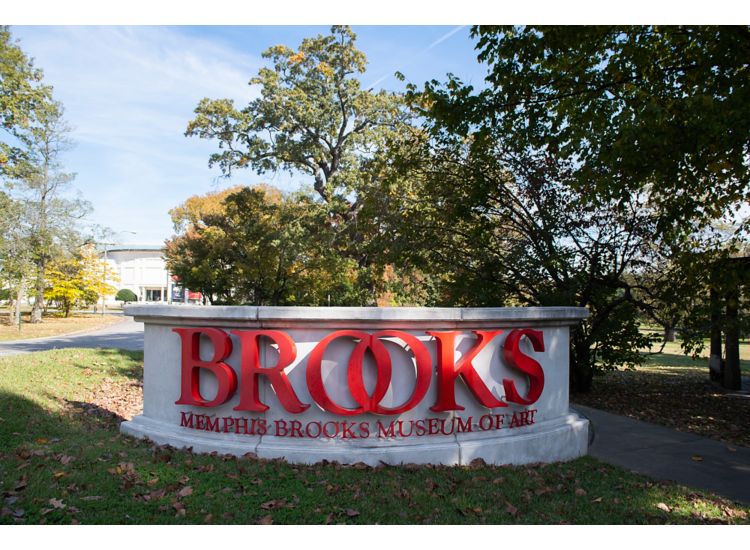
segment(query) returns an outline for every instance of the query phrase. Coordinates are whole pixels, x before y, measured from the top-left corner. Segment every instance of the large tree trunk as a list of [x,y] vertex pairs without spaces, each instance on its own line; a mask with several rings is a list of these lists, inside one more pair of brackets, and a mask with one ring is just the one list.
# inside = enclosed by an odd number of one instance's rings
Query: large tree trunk
[[45,275],[46,267],[44,264],[40,264],[35,286],[35,300],[32,308],[30,322],[33,323],[41,323],[43,320],[44,303]]
[[592,387],[594,370],[591,361],[591,354],[587,338],[574,336],[571,338],[570,355],[570,389],[571,393],[588,393]]
[[714,288],[710,288],[710,295],[711,320],[710,335],[709,377],[712,381],[721,382],[723,369],[722,360],[722,342],[721,319],[721,304],[718,292]]
[[16,293],[16,297],[15,306],[13,310],[13,315],[12,322],[15,327],[20,327],[21,323],[21,310],[24,297],[24,285],[22,280],[17,289]]
[[726,359],[722,375],[722,384],[724,388],[732,390],[741,390],[741,376],[739,352],[739,334],[738,311],[738,302],[739,295],[738,291],[734,291],[727,297],[726,304],[726,316],[727,320],[725,336],[725,347]]

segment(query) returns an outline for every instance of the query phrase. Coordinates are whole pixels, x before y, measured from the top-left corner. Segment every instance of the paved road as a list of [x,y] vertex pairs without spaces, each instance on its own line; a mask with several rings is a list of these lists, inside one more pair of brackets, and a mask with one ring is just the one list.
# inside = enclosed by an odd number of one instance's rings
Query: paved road
[[674,481],[680,484],[713,492],[739,502],[750,504],[750,448],[727,444],[718,441],[590,408],[580,405],[572,404],[575,409],[588,418],[593,426],[593,441],[589,449],[589,454],[601,460],[657,479]]
[[6,356],[45,350],[65,348],[117,348],[129,350],[143,350],[143,323],[135,323],[131,317],[124,317],[122,322],[114,324],[98,330],[67,336],[59,336],[26,340],[0,342],[0,356]]

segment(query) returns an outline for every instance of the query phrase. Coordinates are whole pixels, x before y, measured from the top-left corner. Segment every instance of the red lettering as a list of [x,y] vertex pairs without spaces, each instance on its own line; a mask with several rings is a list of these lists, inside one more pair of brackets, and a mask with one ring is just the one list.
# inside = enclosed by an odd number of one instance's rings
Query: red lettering
[[[370,334],[355,330],[341,330],[329,334],[317,344],[310,354],[307,363],[306,379],[310,395],[324,410],[337,414],[347,416],[362,414],[366,412],[388,415],[400,414],[414,408],[423,398],[429,389],[432,373],[432,362],[426,346],[415,337],[402,331],[385,330]],[[332,341],[342,337],[349,337],[359,341],[352,353],[348,366],[347,379],[351,395],[360,407],[349,409],[336,404],[327,393],[322,378],[322,361],[325,350]],[[387,392],[390,385],[392,374],[391,360],[387,350],[379,339],[383,337],[393,337],[401,339],[408,345],[415,359],[416,365],[416,378],[415,387],[409,399],[400,406],[393,408],[384,407],[379,404]],[[367,349],[371,352],[375,360],[377,371],[376,385],[371,395],[367,393],[363,380],[364,356]]]
[[239,418],[235,420],[234,428],[235,434],[252,435],[252,430],[248,431],[248,418]]
[[351,424],[346,422],[341,422],[342,434],[342,439],[356,439],[357,437],[353,431],[354,425],[356,424],[352,422]]
[[212,431],[219,432],[219,423],[218,419],[210,417],[206,417],[206,425],[205,430],[208,431]]
[[529,387],[526,399],[520,396],[512,379],[504,379],[503,383],[506,399],[511,402],[523,405],[530,405],[538,400],[544,388],[544,373],[542,367],[537,361],[523,353],[520,349],[520,340],[525,335],[530,341],[535,352],[541,352],[545,351],[543,332],[531,329],[514,329],[507,337],[503,346],[503,354],[506,364],[526,374],[529,379]]
[[382,438],[395,437],[395,421],[391,421],[387,426],[387,427],[383,425],[380,421],[377,421],[378,431],[378,438]]
[[[322,427],[320,421],[314,421],[306,424],[305,428],[305,432],[306,436],[311,438],[315,438],[319,437],[322,432]],[[317,427],[317,431],[311,434],[311,427]]]
[[461,417],[456,417],[457,427],[457,433],[468,432],[473,432],[471,423],[473,418],[470,415],[463,423]]
[[479,426],[481,430],[486,431],[492,429],[492,415],[486,414],[488,415],[483,415],[479,420]]
[[370,427],[368,422],[360,422],[359,426],[360,436],[360,437],[364,438],[368,438],[370,434]]
[[[215,328],[176,328],[172,331],[180,334],[182,346],[181,381],[181,395],[176,404],[204,407],[216,407],[228,401],[237,389],[237,378],[232,368],[222,361],[232,353],[232,345],[230,337],[223,331]],[[218,385],[217,393],[214,399],[210,401],[203,398],[200,391],[200,369],[205,369],[211,372],[216,378]],[[213,358],[208,361],[200,359],[200,335],[206,335],[212,342],[214,350]]]
[[292,420],[290,423],[290,437],[297,437],[302,438],[303,436],[301,431],[302,425],[300,421],[296,420]]
[[[240,402],[233,410],[256,412],[263,412],[270,408],[259,399],[259,382],[260,376],[266,376],[270,383],[283,407],[291,413],[300,413],[306,410],[310,405],[301,403],[283,369],[294,361],[296,357],[296,345],[290,336],[284,332],[272,330],[245,331],[237,330],[231,332],[240,338],[241,346],[241,373]],[[259,357],[259,343],[262,336],[271,339],[279,348],[279,361],[274,367],[261,367]]]
[[181,411],[181,415],[180,426],[183,427],[194,428],[193,420],[194,416],[192,412],[186,413]]
[[468,388],[484,407],[490,408],[507,407],[506,403],[494,397],[474,368],[472,361],[483,348],[496,336],[502,333],[502,330],[488,331],[476,330],[472,331],[479,337],[475,344],[456,364],[454,355],[455,345],[455,339],[460,333],[459,331],[441,332],[430,331],[426,333],[436,338],[438,351],[438,395],[437,402],[430,409],[437,412],[460,410],[464,410],[463,406],[457,405],[455,397],[455,383],[457,378],[461,377]]
[[[330,421],[326,422],[322,426],[322,431],[324,436],[328,438],[335,438],[338,433],[339,429],[337,422]],[[331,430],[328,430],[328,426],[332,426]]]

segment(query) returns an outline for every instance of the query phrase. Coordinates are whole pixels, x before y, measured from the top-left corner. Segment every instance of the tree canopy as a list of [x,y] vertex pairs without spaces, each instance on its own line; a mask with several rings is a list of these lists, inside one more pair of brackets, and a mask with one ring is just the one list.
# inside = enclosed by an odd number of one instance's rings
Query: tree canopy
[[200,213],[176,235],[166,243],[167,268],[187,287],[202,292],[214,303],[225,304],[288,305],[356,305],[363,299],[357,284],[358,270],[355,262],[341,255],[332,245],[335,230],[326,223],[327,209],[305,192],[287,195],[270,186],[234,188],[230,193],[218,192],[188,199],[185,204],[173,211],[173,218],[179,228],[180,218],[189,203],[194,213]]
[[487,88],[478,93],[454,78],[446,91],[430,85],[435,106],[433,112],[455,128],[498,126],[522,146],[548,151],[574,163],[576,184],[594,200],[620,199],[626,202],[630,196],[647,190],[650,202],[660,210],[659,231],[692,233],[748,204],[750,197],[750,33],[749,27],[669,26],[567,26],[479,27],[471,30],[477,41],[478,59],[488,64]]
[[226,176],[239,168],[251,167],[259,174],[282,169],[311,176],[316,193],[327,203],[338,200],[348,205],[351,193],[358,189],[361,169],[377,146],[382,145],[386,134],[395,128],[402,114],[398,95],[384,91],[363,90],[356,76],[365,72],[366,56],[355,47],[356,35],[346,26],[333,26],[329,35],[304,39],[297,50],[281,45],[274,46],[263,52],[263,57],[270,60],[271,66],[262,68],[249,84],[259,86],[259,97],[244,107],[237,108],[231,99],[202,99],[195,111],[196,116],[188,125],[186,135],[218,140],[220,151],[211,155],[209,164],[218,164]]
[[37,110],[51,100],[51,87],[44,84],[42,71],[34,66],[32,61],[12,39],[8,26],[0,26],[0,176],[12,170],[24,157],[23,150],[19,141],[22,131],[33,124]]

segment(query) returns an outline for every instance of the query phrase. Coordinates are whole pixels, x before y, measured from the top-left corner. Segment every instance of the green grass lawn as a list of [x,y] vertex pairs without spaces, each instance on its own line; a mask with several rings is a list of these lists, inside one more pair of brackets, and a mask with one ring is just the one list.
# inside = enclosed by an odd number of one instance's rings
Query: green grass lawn
[[[647,355],[647,363],[660,366],[688,367],[703,368],[707,371],[708,367],[708,360],[710,349],[710,345],[708,340],[704,341],[704,349],[697,358],[684,354],[679,339],[672,342],[666,342],[662,353]],[[740,368],[743,374],[750,374],[750,341],[744,340],[740,342],[739,350],[740,356]],[[660,342],[649,351],[656,352],[662,347]]]
[[37,353],[0,359],[0,524],[110,523],[276,523],[307,524],[346,523],[366,524],[431,523],[436,524],[565,523],[594,524],[628,523],[747,523],[749,509],[711,495],[672,484],[659,483],[586,457],[567,463],[518,467],[500,467],[477,464],[469,467],[385,466],[375,468],[332,464],[301,466],[275,461],[194,454],[122,436],[117,432],[120,419],[110,411],[115,389],[102,393],[100,387],[127,388],[141,378],[142,353],[75,349]]

